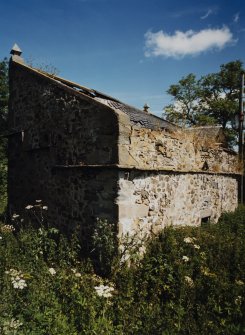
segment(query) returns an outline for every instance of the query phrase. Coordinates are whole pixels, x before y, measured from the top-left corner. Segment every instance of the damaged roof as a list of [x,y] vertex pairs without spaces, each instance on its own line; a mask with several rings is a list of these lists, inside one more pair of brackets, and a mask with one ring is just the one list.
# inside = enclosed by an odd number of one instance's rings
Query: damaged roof
[[181,128],[180,127],[159,117],[136,108],[126,104],[110,96],[96,90],[85,87],[73,82],[69,81],[65,79],[41,70],[33,68],[25,64],[22,58],[14,56],[13,61],[18,64],[28,69],[37,73],[42,76],[48,77],[54,81],[75,90],[77,93],[81,93],[115,110],[119,110],[124,113],[128,115],[131,123],[140,127],[152,129],[165,129],[169,131],[175,131]]
[[128,115],[131,123],[138,126],[151,129],[165,129],[171,131],[175,131],[181,128],[159,117],[126,104],[110,96],[93,89],[88,88],[67,80],[65,79],[41,70],[33,68],[25,64],[23,59],[21,56],[22,52],[19,47],[15,44],[11,51],[12,56],[11,60],[20,65],[38,73],[43,76],[49,77],[50,79],[75,90],[77,92],[84,94],[97,101],[115,110],[119,110],[124,113]]
[[162,128],[160,129],[176,130],[178,127],[168,122],[163,119],[152,114],[149,114],[136,108],[123,103],[107,99],[99,98],[96,97],[95,99],[100,102],[114,109],[117,109],[123,112],[129,116],[131,122],[136,125],[141,127],[153,129],[157,129]]
[[170,131],[174,131],[181,128],[180,127],[159,117],[141,110],[132,106],[126,104],[110,96],[96,90],[88,88],[61,78],[57,76],[52,75],[48,73],[44,73],[53,79],[64,84],[69,87],[92,98],[97,101],[106,105],[115,110],[119,110],[129,116],[131,123],[138,126],[151,129],[165,129]]

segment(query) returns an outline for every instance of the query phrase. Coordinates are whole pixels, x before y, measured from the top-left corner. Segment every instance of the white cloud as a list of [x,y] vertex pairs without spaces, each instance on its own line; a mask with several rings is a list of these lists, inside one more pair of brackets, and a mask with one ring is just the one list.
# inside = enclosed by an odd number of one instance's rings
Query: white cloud
[[166,33],[161,30],[155,33],[148,31],[145,35],[145,45],[146,49],[145,54],[146,57],[157,56],[161,56],[177,58],[181,58],[185,56],[192,55],[196,55],[211,49],[221,49],[225,47],[228,43],[234,42],[232,34],[228,27],[224,27],[220,29],[205,29],[198,32],[191,30],[185,32],[177,31],[172,35]]
[[233,16],[233,22],[237,23],[238,22],[240,17],[240,13],[239,12],[237,13]]
[[206,13],[207,14],[205,14],[199,18],[204,19],[205,19],[213,13],[213,12],[210,8]]

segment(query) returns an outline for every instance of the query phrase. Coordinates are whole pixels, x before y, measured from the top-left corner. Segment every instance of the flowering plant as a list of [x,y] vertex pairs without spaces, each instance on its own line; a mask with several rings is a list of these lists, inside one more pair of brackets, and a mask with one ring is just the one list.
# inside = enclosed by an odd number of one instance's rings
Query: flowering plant
[[108,298],[112,297],[112,293],[114,290],[115,289],[111,286],[100,284],[102,285],[96,286],[94,287],[98,296],[106,298]]
[[5,273],[9,275],[14,288],[17,289],[23,290],[26,286],[27,288],[26,280],[25,282],[24,276],[22,272],[12,268],[8,271],[5,271]]

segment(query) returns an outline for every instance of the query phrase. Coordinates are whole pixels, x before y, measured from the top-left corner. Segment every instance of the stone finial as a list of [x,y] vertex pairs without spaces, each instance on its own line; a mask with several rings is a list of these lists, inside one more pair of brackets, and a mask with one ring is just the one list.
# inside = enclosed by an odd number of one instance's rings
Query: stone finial
[[21,56],[22,52],[18,45],[15,43],[10,52],[11,56],[12,55],[11,59],[18,62],[23,63],[24,63],[24,61],[22,57]]
[[149,109],[150,107],[146,102],[144,106],[143,105],[143,110],[144,112],[149,113]]
[[15,43],[10,52],[10,54],[14,55],[21,56],[22,52],[18,45]]

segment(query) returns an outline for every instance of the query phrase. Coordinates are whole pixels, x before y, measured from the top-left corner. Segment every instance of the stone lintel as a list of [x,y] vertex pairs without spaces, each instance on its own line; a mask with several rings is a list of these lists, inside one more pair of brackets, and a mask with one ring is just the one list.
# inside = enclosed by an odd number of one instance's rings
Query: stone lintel
[[200,218],[212,217],[210,216],[212,216],[212,212],[211,209],[204,209],[206,210],[201,210],[200,213]]

